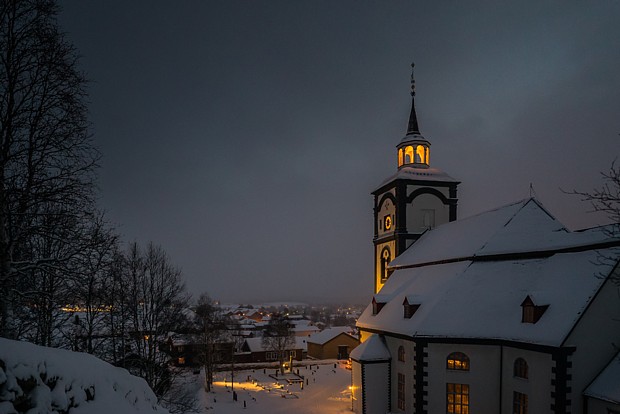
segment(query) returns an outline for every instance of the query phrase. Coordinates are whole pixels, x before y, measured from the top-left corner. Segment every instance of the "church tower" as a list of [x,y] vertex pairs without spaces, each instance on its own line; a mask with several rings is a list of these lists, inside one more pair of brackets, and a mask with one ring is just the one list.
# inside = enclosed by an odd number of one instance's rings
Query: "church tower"
[[389,276],[387,264],[402,253],[426,231],[446,222],[457,220],[457,187],[459,182],[440,170],[430,166],[430,142],[420,133],[415,107],[415,83],[412,63],[411,87],[412,105],[406,134],[396,147],[397,155],[397,172],[385,180],[372,194],[374,198],[374,231],[375,263],[375,293],[379,292]]

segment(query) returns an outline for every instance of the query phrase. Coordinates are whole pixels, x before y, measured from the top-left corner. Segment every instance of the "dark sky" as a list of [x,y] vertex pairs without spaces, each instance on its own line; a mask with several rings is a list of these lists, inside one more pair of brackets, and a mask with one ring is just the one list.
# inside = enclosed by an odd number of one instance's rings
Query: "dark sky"
[[410,108],[409,81],[411,61],[416,62],[417,110],[421,131],[432,144],[431,166],[441,168],[459,180],[459,214],[461,218],[527,197],[531,182],[539,200],[572,230],[602,223],[601,218],[587,212],[590,206],[560,190],[589,190],[601,184],[600,175],[620,153],[620,1],[396,1],[111,1],[61,0],[60,24],[83,56],[80,64],[92,81],[90,95],[94,140],[103,153],[100,172],[101,204],[126,240],[161,244],[184,273],[189,290],[196,295],[204,291],[216,299],[232,302],[280,301],[365,302],[373,292],[372,190],[396,170],[396,145],[404,135]]

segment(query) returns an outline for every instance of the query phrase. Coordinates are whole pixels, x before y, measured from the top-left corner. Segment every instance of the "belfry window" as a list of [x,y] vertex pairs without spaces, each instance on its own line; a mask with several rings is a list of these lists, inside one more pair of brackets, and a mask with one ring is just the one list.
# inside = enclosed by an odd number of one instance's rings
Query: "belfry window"
[[405,155],[404,162],[405,164],[409,164],[413,163],[414,159],[414,150],[412,146],[409,146],[405,147]]
[[402,166],[404,161],[403,156],[403,150],[402,148],[398,150],[398,165],[399,167]]

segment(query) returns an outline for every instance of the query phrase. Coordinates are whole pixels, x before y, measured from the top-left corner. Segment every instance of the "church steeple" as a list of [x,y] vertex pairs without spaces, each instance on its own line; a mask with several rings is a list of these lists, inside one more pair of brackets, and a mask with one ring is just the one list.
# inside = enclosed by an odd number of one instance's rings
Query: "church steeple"
[[459,182],[437,168],[430,168],[430,143],[420,132],[415,105],[415,81],[413,73],[414,64],[411,64],[411,109],[406,134],[397,146],[398,168],[395,174],[389,177],[377,188],[372,193],[374,197],[374,223],[375,293],[379,292],[391,274],[390,262],[400,255],[428,230],[447,222],[456,220],[457,214],[457,187]]
[[413,62],[411,65],[412,70],[411,73],[411,94],[412,98],[411,111],[409,119],[408,127],[406,135],[416,134],[420,135],[420,132],[416,113],[415,106],[415,87],[414,68],[415,64]]
[[415,65],[412,62],[411,66],[412,70],[411,75],[411,95],[412,97],[411,110],[406,134],[397,147],[398,155],[398,168],[408,167],[421,168],[429,168],[430,164],[430,143],[421,135],[417,118],[415,106],[415,81],[413,69]]

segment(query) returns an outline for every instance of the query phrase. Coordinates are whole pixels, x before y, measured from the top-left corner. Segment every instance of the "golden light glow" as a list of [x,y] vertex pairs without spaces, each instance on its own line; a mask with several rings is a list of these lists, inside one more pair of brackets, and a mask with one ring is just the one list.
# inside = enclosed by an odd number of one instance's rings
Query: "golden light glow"
[[404,163],[409,164],[413,162],[414,156],[414,150],[412,146],[408,146],[406,147],[405,148],[405,158]]
[[398,150],[398,165],[399,167],[403,165],[403,152],[402,148]]

